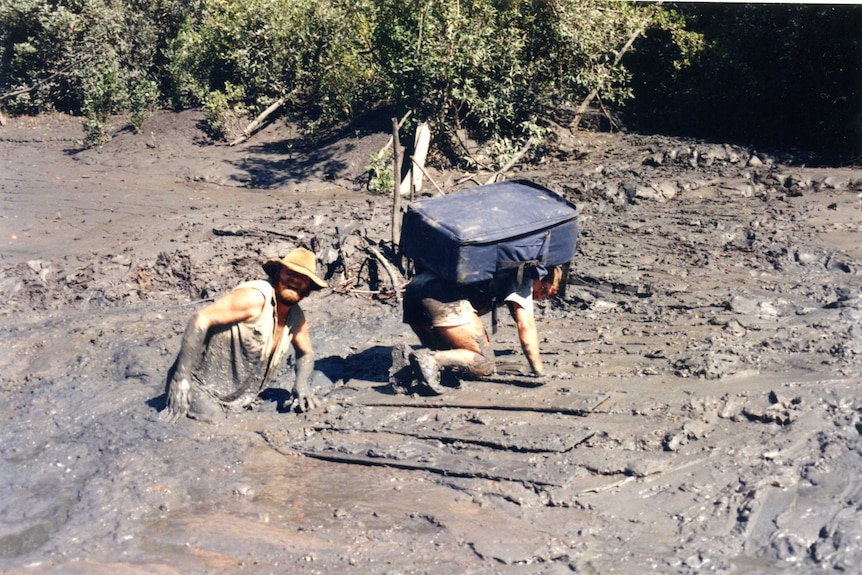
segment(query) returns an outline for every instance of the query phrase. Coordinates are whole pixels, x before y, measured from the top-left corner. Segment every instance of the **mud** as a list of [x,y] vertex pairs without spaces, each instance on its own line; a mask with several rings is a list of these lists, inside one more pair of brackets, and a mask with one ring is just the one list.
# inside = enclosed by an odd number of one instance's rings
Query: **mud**
[[[0,131],[0,317],[0,456],[0,569],[5,573],[645,573],[803,573],[857,569],[862,560],[862,169],[806,166],[801,159],[721,144],[628,134],[582,134],[564,141],[538,165],[508,175],[536,180],[569,197],[580,209],[581,241],[563,299],[536,304],[548,383],[532,387],[518,377],[527,367],[506,313],[494,337],[499,381],[465,381],[440,396],[394,394],[388,383],[393,345],[419,342],[400,320],[397,288],[404,279],[384,265],[390,236],[391,202],[368,192],[363,178],[369,155],[387,144],[387,125],[356,128],[306,149],[289,127],[274,126],[239,147],[210,146],[198,129],[199,113],[156,114],[138,135],[122,128],[99,150],[80,151],[81,122],[61,116],[11,119]],[[164,379],[190,313],[240,281],[261,276],[260,263],[301,244],[320,254],[332,289],[304,302],[317,355],[316,388],[326,407],[308,414],[289,413],[290,368],[254,408],[216,426],[187,421],[172,426],[160,420]],[[451,190],[465,174],[430,170],[435,182]]]

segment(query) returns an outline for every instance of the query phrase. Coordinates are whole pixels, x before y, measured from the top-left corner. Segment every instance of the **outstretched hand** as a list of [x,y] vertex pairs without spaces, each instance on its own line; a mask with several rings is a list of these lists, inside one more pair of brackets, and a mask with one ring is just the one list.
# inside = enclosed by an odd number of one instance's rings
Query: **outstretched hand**
[[543,385],[548,382],[549,378],[546,372],[542,371],[532,371],[530,375],[532,379],[534,379],[537,386]]
[[291,405],[291,410],[301,413],[315,409],[322,404],[321,400],[317,398],[311,390],[307,382],[304,382],[295,384],[293,391],[293,397]]
[[167,406],[160,417],[170,423],[174,423],[188,414],[191,403],[191,386],[187,378],[172,381],[167,393]]

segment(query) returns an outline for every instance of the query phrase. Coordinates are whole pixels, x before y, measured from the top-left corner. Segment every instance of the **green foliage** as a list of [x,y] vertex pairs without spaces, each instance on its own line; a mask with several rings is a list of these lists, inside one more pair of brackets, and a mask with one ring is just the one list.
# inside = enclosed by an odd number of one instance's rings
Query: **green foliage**
[[403,2],[399,0],[377,0],[378,18],[375,43],[378,65],[390,82],[391,100],[449,130],[465,129],[476,139],[491,142],[490,152],[500,151],[519,146],[537,129],[538,118],[548,107],[579,103],[596,87],[604,101],[620,104],[630,98],[629,72],[616,57],[636,31],[659,25],[675,31],[674,41],[684,42],[686,55],[697,46],[682,30],[682,20],[666,17],[662,8],[626,2],[551,0],[541,1],[495,0]]
[[127,114],[138,129],[149,110],[159,105],[204,106],[211,133],[224,138],[233,119],[257,114],[282,97],[287,101],[282,111],[299,121],[310,131],[349,118],[380,103],[389,103],[402,113],[408,110],[450,135],[464,129],[472,138],[487,143],[491,163],[500,163],[537,132],[547,107],[580,102],[592,89],[599,89],[604,102],[621,103],[631,97],[630,73],[616,57],[634,31],[655,26],[671,31],[669,42],[680,45],[681,63],[697,47],[678,16],[652,4],[596,0],[93,0],[0,0],[0,93],[21,90],[4,103],[14,112],[31,112],[53,108],[86,115],[93,144],[107,137],[107,119],[113,114]]
[[[251,113],[258,113],[278,99],[287,95],[290,111],[309,121],[310,127],[351,116],[355,108],[369,105],[375,97],[375,73],[365,55],[371,50],[369,15],[362,2],[301,0],[209,0],[198,22],[188,21],[170,46],[171,61],[170,70],[185,104],[205,103],[212,91],[222,91],[231,108],[245,107]],[[227,83],[242,89],[225,91]]]
[[[217,90],[209,93],[204,102],[204,108],[206,120],[207,131],[212,138],[219,139],[225,139],[229,130],[229,119],[232,115],[228,99],[222,91]],[[231,87],[228,84],[227,88]]]
[[86,118],[85,125],[85,137],[84,142],[85,146],[90,147],[101,145],[109,139],[107,132],[107,121],[109,116],[117,107],[116,99],[122,94],[119,84],[119,75],[117,69],[106,65],[96,73],[83,78],[85,85],[85,96],[84,109]]
[[156,82],[148,78],[144,78],[133,84],[129,99],[130,115],[130,122],[137,133],[141,133],[142,125],[148,113],[156,107],[159,100],[159,91]]
[[378,194],[385,195],[393,193],[394,187],[393,157],[391,147],[378,153],[371,154],[367,168],[369,178],[368,187],[369,191]]
[[133,126],[139,128],[147,112],[160,105],[171,89],[162,71],[165,65],[164,47],[169,36],[175,35],[180,24],[198,3],[179,0],[124,0],[0,0],[0,93],[16,93],[5,100],[4,105],[13,113],[34,113],[51,109],[85,115],[88,145],[102,143],[108,134],[106,120],[109,115],[128,113]]

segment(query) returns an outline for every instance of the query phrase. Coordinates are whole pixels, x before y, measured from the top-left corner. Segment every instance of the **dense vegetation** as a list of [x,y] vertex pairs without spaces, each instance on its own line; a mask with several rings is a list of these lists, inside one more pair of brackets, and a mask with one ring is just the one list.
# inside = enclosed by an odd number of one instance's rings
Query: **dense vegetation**
[[153,108],[203,106],[213,136],[226,137],[233,118],[247,121],[276,103],[279,115],[299,122],[310,133],[385,104],[396,114],[433,122],[443,150],[457,157],[456,134],[466,133],[503,157],[543,131],[550,110],[575,109],[591,95],[594,103],[646,129],[661,130],[658,121],[679,130],[691,125],[728,137],[752,135],[727,133],[726,111],[736,109],[738,121],[750,130],[760,118],[776,118],[775,100],[779,99],[823,131],[827,125],[843,130],[841,140],[849,149],[860,136],[859,8],[781,6],[779,19],[773,7],[758,5],[680,5],[582,0],[75,0],[0,0],[0,105],[13,114],[59,110],[85,117],[89,146],[104,141],[108,116],[123,113],[136,128]]

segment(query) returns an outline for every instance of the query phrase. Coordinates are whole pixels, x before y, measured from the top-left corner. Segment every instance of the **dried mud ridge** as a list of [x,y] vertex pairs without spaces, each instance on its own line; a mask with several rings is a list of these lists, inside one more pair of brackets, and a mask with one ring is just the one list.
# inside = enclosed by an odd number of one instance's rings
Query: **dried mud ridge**
[[[0,260],[3,416],[0,564],[11,572],[161,572],[564,573],[782,573],[856,569],[862,558],[862,404],[858,387],[862,364],[862,171],[789,165],[742,148],[652,137],[594,134],[560,145],[559,156],[518,174],[559,191],[580,207],[582,236],[564,300],[538,305],[540,333],[551,380],[538,388],[491,381],[466,381],[439,397],[395,395],[387,384],[392,345],[414,339],[401,323],[392,282],[377,256],[387,251],[389,201],[363,192],[358,173],[338,176],[357,187],[332,195],[269,190],[278,205],[200,183],[193,170],[178,189],[195,208],[134,216],[122,231],[105,222],[96,233],[112,243],[73,254]],[[163,374],[175,354],[183,324],[196,306],[258,272],[261,259],[300,243],[318,251],[334,289],[306,301],[319,363],[318,392],[328,400],[325,409],[306,415],[284,413],[288,393],[270,389],[256,409],[216,427],[189,422],[170,427],[159,420]],[[516,380],[523,363],[512,323],[504,323],[494,339],[502,374]],[[16,202],[16,188],[6,181],[3,201]],[[68,214],[47,227],[74,223]]]

